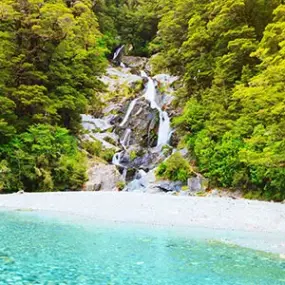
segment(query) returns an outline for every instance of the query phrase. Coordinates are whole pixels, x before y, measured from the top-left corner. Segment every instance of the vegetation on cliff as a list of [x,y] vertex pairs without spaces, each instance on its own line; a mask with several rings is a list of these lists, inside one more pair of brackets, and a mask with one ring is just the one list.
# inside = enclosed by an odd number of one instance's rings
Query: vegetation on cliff
[[[84,181],[83,168],[84,156],[77,151],[75,137],[80,131],[80,115],[90,103],[97,112],[101,105],[99,91],[103,88],[97,77],[104,72],[107,55],[120,44],[127,44],[128,52],[134,55],[153,55],[152,60],[155,70],[166,71],[180,76],[182,83],[175,100],[176,110],[184,110],[172,122],[178,130],[179,136],[189,149],[196,162],[197,170],[210,179],[211,185],[242,188],[257,198],[280,200],[285,198],[285,45],[285,6],[281,0],[215,0],[211,1],[183,0],[131,0],[70,1],[66,0],[2,0],[0,6],[0,189],[11,191],[21,188],[33,190],[48,190],[52,187],[62,189],[62,183],[78,185]],[[72,141],[70,148],[60,149],[57,145],[58,140]],[[62,168],[66,180],[58,181],[57,167]],[[68,157],[69,164],[60,165],[63,157]],[[49,145],[50,151],[44,150]]]
[[87,0],[74,2],[61,0],[52,1],[36,0],[3,0],[0,4],[0,175],[0,189],[7,191],[14,191],[20,189],[31,191],[44,191],[54,189],[64,189],[77,188],[86,178],[84,172],[84,156],[78,152],[76,140],[71,136],[77,134],[80,130],[80,114],[84,112],[88,104],[95,101],[99,103],[100,99],[96,94],[102,88],[97,76],[103,73],[106,65],[105,54],[106,50],[102,35],[99,30],[97,20],[92,8],[92,1]]
[[184,108],[183,112],[174,122],[195,158],[200,171],[211,180],[211,184],[224,187],[238,187],[255,193],[255,197],[266,199],[283,200],[285,196],[285,140],[284,127],[285,121],[284,112],[285,106],[284,79],[285,60],[284,56],[285,30],[285,5],[280,1],[245,0],[239,1],[217,1],[171,1],[170,5],[165,5],[159,25],[159,30],[154,41],[158,54],[153,61],[160,67],[180,75],[183,80],[183,86],[177,94],[176,104]]

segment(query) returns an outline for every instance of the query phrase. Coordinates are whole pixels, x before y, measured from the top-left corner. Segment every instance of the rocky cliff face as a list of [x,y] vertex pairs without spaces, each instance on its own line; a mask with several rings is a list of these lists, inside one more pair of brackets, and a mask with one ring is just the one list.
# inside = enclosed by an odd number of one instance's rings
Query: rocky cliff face
[[[117,66],[109,66],[105,75],[100,79],[106,86],[106,91],[104,95],[104,102],[105,106],[101,118],[95,118],[91,115],[82,115],[82,124],[85,131],[82,140],[100,142],[107,153],[108,164],[102,161],[90,159],[88,174],[89,180],[85,186],[85,191],[114,191],[118,190],[154,193],[165,193],[178,195],[199,196],[221,196],[223,192],[216,190],[209,191],[208,181],[198,173],[189,178],[187,182],[163,180],[157,179],[155,173],[158,165],[168,159],[173,153],[178,152],[188,160],[189,156],[187,149],[176,150],[177,138],[175,133],[171,128],[170,119],[176,113],[171,104],[173,100],[178,78],[165,74],[158,74],[150,76],[152,70],[148,60],[144,58],[122,56],[122,62],[117,62]],[[236,196],[230,192],[229,197]],[[236,197],[241,196],[238,192]]]
[[[115,153],[112,160],[112,165],[93,164],[88,171],[89,180],[85,190],[106,190],[111,191],[119,188],[115,185],[125,185],[124,190],[129,191],[169,192],[173,193],[181,191],[182,182],[158,181],[155,177],[155,169],[159,163],[165,160],[175,149],[169,145],[172,134],[170,123],[171,105],[173,98],[174,90],[173,85],[178,78],[165,74],[159,74],[152,77],[148,76],[150,69],[147,58],[123,57],[123,67],[109,67],[102,80],[106,85],[105,106],[101,119],[86,115],[82,115],[83,126],[87,132],[83,139],[92,140],[99,140],[105,148],[112,149]],[[188,184],[196,187],[195,192],[198,184],[193,181]]]

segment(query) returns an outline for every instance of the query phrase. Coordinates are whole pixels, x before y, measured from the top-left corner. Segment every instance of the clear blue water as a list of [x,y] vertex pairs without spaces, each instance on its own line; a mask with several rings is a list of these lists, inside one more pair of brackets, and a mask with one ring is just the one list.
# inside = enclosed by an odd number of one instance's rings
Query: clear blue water
[[97,225],[93,223],[75,222],[67,221],[37,213],[19,212],[0,212],[0,284],[20,285],[25,284],[71,284],[78,285],[85,284],[92,285],[97,284],[148,285],[165,284],[226,285],[264,285],[285,284],[285,262],[276,255],[260,252],[239,247],[178,234],[173,230],[117,225]]

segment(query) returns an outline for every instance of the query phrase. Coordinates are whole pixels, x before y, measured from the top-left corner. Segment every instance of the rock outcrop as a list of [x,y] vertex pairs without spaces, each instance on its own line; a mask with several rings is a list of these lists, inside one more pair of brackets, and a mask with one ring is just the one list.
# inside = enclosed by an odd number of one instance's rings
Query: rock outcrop
[[84,190],[87,191],[117,191],[118,189],[118,185],[122,180],[122,179],[121,175],[117,169],[114,165],[106,164],[105,164],[101,162],[95,162],[90,162],[90,164],[88,172],[88,181],[85,185]]
[[86,185],[86,190],[91,191],[108,191],[116,189],[116,184],[122,180],[129,183],[125,190],[132,191],[137,190],[159,192],[159,191],[168,192],[178,191],[181,187],[179,183],[167,181],[155,181],[155,176],[153,170],[156,166],[171,154],[172,149],[168,152],[162,151],[162,147],[169,141],[171,136],[170,119],[168,114],[173,97],[174,89],[172,85],[178,78],[165,74],[156,75],[152,78],[147,75],[148,59],[141,57],[122,56],[123,63],[118,67],[108,67],[105,76],[101,77],[101,81],[106,85],[106,94],[104,104],[106,105],[100,118],[95,118],[89,115],[82,115],[83,126],[86,132],[81,138],[91,141],[94,140],[100,141],[105,149],[111,149],[117,152],[113,159],[113,165],[106,165],[102,163],[93,163],[90,167],[88,173],[89,180]]

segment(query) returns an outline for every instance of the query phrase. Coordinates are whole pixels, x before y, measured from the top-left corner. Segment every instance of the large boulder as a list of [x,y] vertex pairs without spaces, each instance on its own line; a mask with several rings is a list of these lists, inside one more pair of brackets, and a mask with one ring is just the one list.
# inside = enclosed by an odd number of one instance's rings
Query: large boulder
[[89,191],[115,191],[117,190],[117,186],[120,181],[122,181],[122,177],[117,169],[114,165],[110,165],[94,161],[96,162],[91,162],[88,171],[88,181],[85,185],[84,190]]
[[122,62],[129,67],[133,69],[140,70],[144,70],[148,62],[148,58],[142,57],[135,56],[137,57],[131,56],[123,56],[122,58]]
[[183,183],[179,181],[174,182],[170,181],[162,181],[158,183],[157,184],[155,187],[163,191],[164,192],[179,192],[181,189],[183,185]]
[[206,191],[208,188],[208,180],[201,175],[199,174],[198,173],[196,177],[192,177],[188,179],[187,186],[188,184],[190,194],[191,194],[195,195],[196,193]]
[[121,88],[123,87],[121,86],[126,86],[130,88],[134,88],[138,85],[142,85],[143,83],[143,79],[138,75],[131,73],[131,69],[129,68],[120,68],[122,69],[112,67],[108,67],[107,70],[106,75],[103,76],[99,79],[107,86],[108,90],[108,91],[113,92]]
[[118,128],[116,130],[120,137],[124,137],[125,130],[130,128],[131,132],[130,141],[130,145],[136,144],[142,147],[148,147],[156,145],[157,135],[157,131],[159,120],[159,114],[156,109],[152,109],[147,101],[143,99],[138,99],[129,117],[127,122],[125,123],[123,127],[119,125],[123,121],[126,114],[129,106],[132,103],[126,104],[122,109],[120,113],[124,115],[118,115],[119,120],[117,119]]

